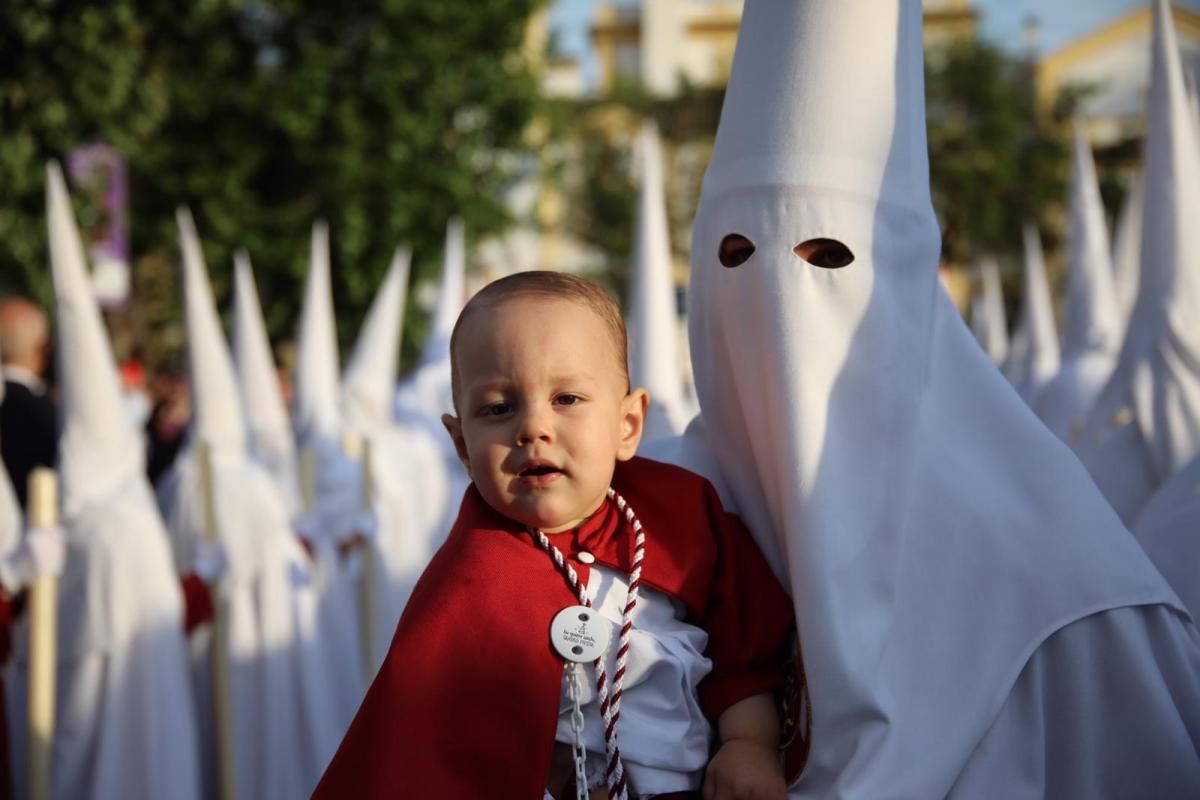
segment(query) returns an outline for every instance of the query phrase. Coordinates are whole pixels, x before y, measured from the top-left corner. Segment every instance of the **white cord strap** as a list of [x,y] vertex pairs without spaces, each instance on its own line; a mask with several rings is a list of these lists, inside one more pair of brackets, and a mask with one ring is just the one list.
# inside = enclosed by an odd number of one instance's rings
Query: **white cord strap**
[[[610,688],[606,665],[606,654],[601,654],[594,663],[600,712],[605,724],[604,735],[607,755],[606,776],[611,800],[628,800],[628,787],[618,745],[616,728],[620,713],[620,704],[632,629],[632,614],[638,599],[645,545],[645,534],[640,521],[622,496],[610,488],[608,493],[633,531],[633,552],[626,605],[623,607],[615,667]],[[535,542],[547,552],[583,605],[588,607],[592,606],[586,587],[579,581],[577,573],[561,552],[541,530],[531,529]]]

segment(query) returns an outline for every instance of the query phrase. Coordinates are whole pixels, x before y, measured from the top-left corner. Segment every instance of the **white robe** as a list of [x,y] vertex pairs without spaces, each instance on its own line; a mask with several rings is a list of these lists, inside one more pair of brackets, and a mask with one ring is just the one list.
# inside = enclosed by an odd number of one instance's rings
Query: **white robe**
[[[222,581],[227,608],[236,785],[239,797],[267,800],[301,797],[311,792],[340,740],[339,717],[330,688],[332,680],[320,637],[318,610],[319,595],[309,559],[292,533],[286,510],[271,478],[257,465],[244,458],[215,457],[213,483],[218,530],[228,563]],[[168,506],[167,516],[180,572],[191,571],[193,541],[203,533],[194,457],[185,452],[162,487]],[[193,635],[193,667],[205,753],[205,774],[210,795],[215,772],[213,744],[209,636]]]
[[1200,456],[1173,477],[1151,497],[1133,524],[1132,529],[1140,544],[1192,614],[1200,613]]
[[[915,796],[969,798],[1196,798],[1200,780],[1200,633],[1184,611],[1168,605],[1136,605],[1108,609],[1075,620],[1052,632],[1032,652],[983,738],[974,743],[948,742],[947,746],[964,750],[960,770],[928,782]],[[705,438],[703,418],[696,418],[682,437],[655,443],[638,454],[676,463],[702,474],[715,484],[727,509],[737,510]],[[854,771],[850,768],[827,783],[792,787],[790,798],[880,797],[881,787],[856,787]],[[896,775],[911,774],[911,766],[899,763],[892,766]],[[930,655],[953,660],[953,652]],[[769,559],[776,557],[764,547]]]
[[[199,750],[193,701],[188,679],[182,596],[177,578],[171,569],[168,542],[148,489],[140,479],[64,522],[67,539],[66,561],[58,586],[58,648],[55,731],[52,753],[52,797],[64,800],[123,798],[153,800],[197,800],[200,796]],[[24,796],[27,640],[23,624],[16,637],[18,647],[6,681],[15,796]]]

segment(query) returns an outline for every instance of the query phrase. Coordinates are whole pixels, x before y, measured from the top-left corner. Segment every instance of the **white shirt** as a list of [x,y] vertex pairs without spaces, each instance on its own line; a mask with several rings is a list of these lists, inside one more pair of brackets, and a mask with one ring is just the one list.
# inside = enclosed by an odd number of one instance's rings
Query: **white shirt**
[[[711,669],[711,661],[702,654],[709,638],[706,632],[684,621],[684,609],[677,601],[643,585],[634,611],[617,734],[623,762],[633,797],[699,789],[708,760],[712,730],[698,702],[696,687]],[[627,577],[609,569],[592,566],[587,586],[594,608],[613,625],[607,659],[609,676],[614,673],[621,614],[628,594]],[[589,786],[604,786],[605,762],[604,726],[597,701],[595,671],[586,664],[583,694],[584,740],[588,755]],[[567,692],[567,672],[564,675],[556,741],[569,744],[575,740],[570,724],[571,705]]]

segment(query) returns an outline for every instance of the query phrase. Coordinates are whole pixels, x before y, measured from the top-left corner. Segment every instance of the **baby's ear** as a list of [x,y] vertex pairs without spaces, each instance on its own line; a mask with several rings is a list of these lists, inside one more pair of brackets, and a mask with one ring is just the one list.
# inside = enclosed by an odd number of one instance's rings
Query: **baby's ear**
[[449,414],[443,414],[441,420],[455,447],[458,457],[470,476],[470,464],[468,452],[462,430],[462,425],[461,420],[454,416]]
[[646,389],[638,388],[633,390],[623,398],[621,408],[621,439],[617,454],[618,461],[625,461],[630,459],[635,455],[643,435],[646,415],[650,402],[650,397]]

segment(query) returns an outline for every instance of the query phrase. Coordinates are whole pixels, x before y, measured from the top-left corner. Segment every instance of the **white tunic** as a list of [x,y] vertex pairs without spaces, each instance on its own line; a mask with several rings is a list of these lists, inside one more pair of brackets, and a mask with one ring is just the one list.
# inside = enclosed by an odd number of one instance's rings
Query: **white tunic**
[[[711,661],[703,655],[709,637],[703,630],[685,622],[683,605],[643,585],[635,608],[618,725],[618,737],[623,763],[635,796],[650,795],[699,789],[708,760],[712,730],[699,705],[696,688],[711,669]],[[610,569],[592,566],[587,589],[595,608],[613,624],[607,659],[609,674],[615,673],[616,644],[628,589],[626,577]],[[588,754],[589,785],[604,785],[604,726],[597,701],[594,669],[586,665],[583,707],[585,722],[584,739]],[[570,724],[571,704],[567,697],[567,680],[565,676],[556,741],[569,744],[575,740]]]

